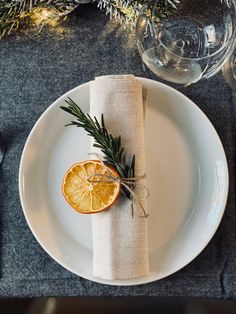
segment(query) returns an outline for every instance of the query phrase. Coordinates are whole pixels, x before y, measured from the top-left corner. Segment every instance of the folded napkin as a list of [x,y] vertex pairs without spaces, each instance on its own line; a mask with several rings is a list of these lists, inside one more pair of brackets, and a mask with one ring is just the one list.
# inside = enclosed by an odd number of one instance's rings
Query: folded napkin
[[[147,218],[141,218],[142,212],[136,208],[134,218],[132,216],[131,201],[125,197],[120,196],[119,201],[107,211],[92,215],[93,249],[93,272],[94,276],[109,280],[120,279],[128,279],[140,277],[148,275],[149,271],[147,233]],[[96,78],[95,81],[90,82],[90,115],[99,118],[103,112],[106,127],[113,136],[121,136],[122,144],[128,153],[136,156],[136,177],[145,174],[144,126],[144,116],[142,84],[132,75],[118,76],[104,76]],[[91,148],[92,152],[99,152],[96,148]],[[146,209],[146,203],[144,200],[143,205]],[[145,179],[142,179],[142,184],[145,184]],[[138,191],[135,193],[142,193]]]

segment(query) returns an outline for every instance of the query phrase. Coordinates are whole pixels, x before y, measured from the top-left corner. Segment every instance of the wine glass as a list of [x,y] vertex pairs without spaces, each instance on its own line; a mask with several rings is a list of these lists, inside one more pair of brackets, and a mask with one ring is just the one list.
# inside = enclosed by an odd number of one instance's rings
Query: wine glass
[[236,90],[236,48],[234,45],[234,50],[233,50],[231,55],[229,57],[227,61],[222,69],[222,73],[224,78],[227,83],[232,89]]
[[[136,24],[136,36],[138,48],[143,61],[146,66],[159,77],[170,82],[179,84],[188,85],[196,82],[203,78],[209,78],[218,72],[223,66],[231,52],[236,36],[236,7],[235,0],[180,0],[180,2],[173,0],[167,1],[157,1],[152,5],[144,5],[142,8]],[[163,13],[163,3],[167,4]]]

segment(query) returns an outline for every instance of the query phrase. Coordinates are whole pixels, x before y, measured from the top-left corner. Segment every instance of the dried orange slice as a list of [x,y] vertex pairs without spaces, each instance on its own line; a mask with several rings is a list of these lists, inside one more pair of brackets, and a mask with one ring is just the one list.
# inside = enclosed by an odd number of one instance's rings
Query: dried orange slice
[[[107,209],[114,203],[117,198],[119,194],[120,188],[120,182],[113,180],[109,180],[106,176],[111,175],[119,179],[119,176],[115,170],[111,167],[105,167],[100,161],[94,160],[88,160],[90,161],[81,162],[74,165],[68,170],[64,177],[62,187],[63,194],[68,203],[76,210],[81,213],[88,214],[97,213],[103,211]],[[105,182],[96,182],[98,181],[107,181]]]

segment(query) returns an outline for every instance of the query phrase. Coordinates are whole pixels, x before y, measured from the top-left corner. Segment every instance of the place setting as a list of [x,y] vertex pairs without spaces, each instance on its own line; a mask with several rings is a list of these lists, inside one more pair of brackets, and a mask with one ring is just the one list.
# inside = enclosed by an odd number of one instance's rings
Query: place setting
[[[214,126],[200,107],[177,89],[188,88],[201,80],[207,81],[221,70],[228,84],[234,89],[233,75],[225,72],[233,62],[236,33],[236,9],[234,1],[198,1],[198,5],[191,5],[186,1],[173,0],[164,5],[159,1],[143,3],[136,14],[130,18],[141,62],[146,69],[155,75],[155,79],[141,77],[133,72],[101,73],[69,90],[58,98],[40,115],[29,134],[22,150],[19,166],[18,185],[20,200],[24,216],[31,231],[43,250],[62,267],[79,277],[98,283],[116,286],[134,286],[158,281],[175,274],[194,260],[207,246],[216,233],[223,217],[228,197],[229,183],[228,163],[222,142]],[[4,137],[0,136],[0,163],[5,161]],[[117,18],[123,19],[117,12]],[[60,19],[65,16],[60,12]]]
[[[78,275],[91,280],[108,284],[123,285],[130,285],[150,282],[170,275],[184,266],[197,256],[210,240],[219,225],[226,203],[228,187],[228,176],[227,163],[222,145],[216,132],[206,116],[186,97],[177,91],[167,86],[151,80],[138,78],[131,75],[99,77],[93,81],[79,86],[62,96],[48,108],[35,125],[29,136],[22,154],[19,177],[19,187],[23,211],[29,225],[36,238],[45,250],[60,264]],[[143,102],[143,91],[148,91],[147,102]],[[51,126],[52,117],[58,122]]]

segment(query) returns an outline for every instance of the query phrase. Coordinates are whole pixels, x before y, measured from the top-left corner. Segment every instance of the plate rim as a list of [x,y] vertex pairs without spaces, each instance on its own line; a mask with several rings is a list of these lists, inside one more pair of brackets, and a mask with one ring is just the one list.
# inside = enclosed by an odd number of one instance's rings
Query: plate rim
[[222,156],[225,162],[225,168],[226,172],[225,183],[226,183],[224,197],[222,203],[221,210],[217,217],[217,220],[213,228],[204,244],[201,248],[194,253],[192,258],[188,261],[183,263],[181,267],[176,267],[171,273],[158,278],[158,276],[150,276],[133,279],[119,280],[107,280],[90,276],[84,276],[77,273],[58,259],[54,257],[50,250],[43,243],[31,225],[30,220],[27,214],[27,210],[25,209],[23,193],[23,165],[27,147],[32,135],[39,123],[57,104],[59,102],[75,91],[80,87],[88,85],[89,81],[78,85],[63,94],[52,102],[43,112],[36,121],[29,133],[25,142],[21,155],[18,176],[18,185],[21,207],[28,226],[34,237],[46,253],[61,266],[77,276],[96,283],[114,286],[133,286],[147,284],[167,278],[185,267],[189,264],[207,247],[218,229],[223,217],[227,203],[229,191],[229,172],[227,158],[222,142],[214,126],[210,120],[202,110],[189,98],[178,90],[164,83],[143,77],[135,77],[140,80],[152,84],[161,86],[162,88],[166,88],[186,99],[191,104],[194,109],[198,111],[207,122],[209,127],[211,127],[215,135],[215,137],[222,152]]

